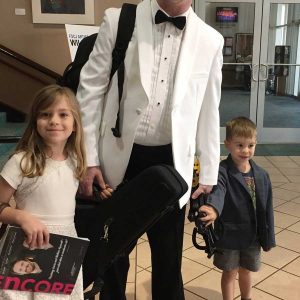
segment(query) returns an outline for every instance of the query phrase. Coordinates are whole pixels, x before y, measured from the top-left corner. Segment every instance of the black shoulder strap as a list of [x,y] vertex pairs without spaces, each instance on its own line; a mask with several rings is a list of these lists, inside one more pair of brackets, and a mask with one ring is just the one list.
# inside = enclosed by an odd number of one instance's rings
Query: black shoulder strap
[[123,3],[119,19],[118,26],[116,41],[115,46],[112,52],[112,66],[110,76],[110,80],[118,69],[120,65],[125,58],[126,51],[128,47],[129,42],[132,36],[134,28],[136,15],[136,4]]
[[[118,72],[118,79],[119,101],[119,108],[120,110],[120,103],[122,96],[123,91],[124,75],[124,62],[126,51],[128,47],[129,42],[132,36],[135,24],[136,14],[136,4],[123,3],[118,24],[118,28],[116,42],[114,49],[112,53],[112,66],[110,76],[110,81],[117,70]],[[119,114],[119,110],[118,111],[117,118],[115,127],[112,130],[115,137],[121,137],[120,126]]]

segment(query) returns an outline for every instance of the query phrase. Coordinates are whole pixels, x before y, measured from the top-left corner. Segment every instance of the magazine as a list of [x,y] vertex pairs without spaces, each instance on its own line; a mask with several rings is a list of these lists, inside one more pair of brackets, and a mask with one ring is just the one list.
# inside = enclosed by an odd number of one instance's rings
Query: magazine
[[1,240],[0,247],[0,289],[9,289],[14,290],[38,292],[62,294],[71,294],[74,286],[89,244],[89,240],[80,238],[76,238],[55,234],[50,234],[50,239],[49,244],[41,249],[36,249],[30,250],[25,241],[25,235],[23,231],[20,227],[8,226],[4,236]]

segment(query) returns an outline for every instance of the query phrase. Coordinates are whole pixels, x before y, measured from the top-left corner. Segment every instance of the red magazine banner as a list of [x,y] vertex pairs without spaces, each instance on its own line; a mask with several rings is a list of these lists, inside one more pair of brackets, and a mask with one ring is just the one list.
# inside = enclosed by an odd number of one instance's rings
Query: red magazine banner
[[71,294],[75,284],[85,255],[88,247],[89,241],[86,239],[76,238],[55,234],[50,234],[50,243],[42,249],[36,249],[32,250],[28,248],[25,242],[25,236],[21,228],[12,226],[8,226],[5,234],[1,240],[0,247],[0,289],[5,289],[25,291],[50,293],[61,294]]

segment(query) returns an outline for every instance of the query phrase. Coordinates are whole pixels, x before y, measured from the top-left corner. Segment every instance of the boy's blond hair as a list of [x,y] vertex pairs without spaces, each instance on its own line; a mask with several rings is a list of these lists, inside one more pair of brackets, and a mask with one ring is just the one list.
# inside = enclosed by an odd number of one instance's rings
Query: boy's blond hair
[[235,136],[241,137],[248,138],[256,137],[257,133],[256,126],[254,122],[253,122],[249,119],[245,117],[238,117],[233,119],[226,123],[226,140],[228,141],[232,139]]

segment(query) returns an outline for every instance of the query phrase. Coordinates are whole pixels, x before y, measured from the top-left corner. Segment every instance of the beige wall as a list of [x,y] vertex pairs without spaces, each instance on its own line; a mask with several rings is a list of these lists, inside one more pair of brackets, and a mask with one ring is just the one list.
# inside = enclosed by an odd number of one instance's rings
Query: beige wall
[[[61,74],[66,66],[71,60],[65,31],[64,25],[48,24],[32,24],[31,0],[0,0],[0,43],[6,47],[60,74]],[[99,25],[102,19],[104,10],[109,7],[120,7],[124,1],[118,0],[95,0],[95,20],[95,25]],[[15,16],[15,8],[25,8],[26,12],[26,16]],[[137,0],[126,0],[126,2],[136,3],[140,2]],[[94,0],[85,0],[88,1],[94,1]]]

